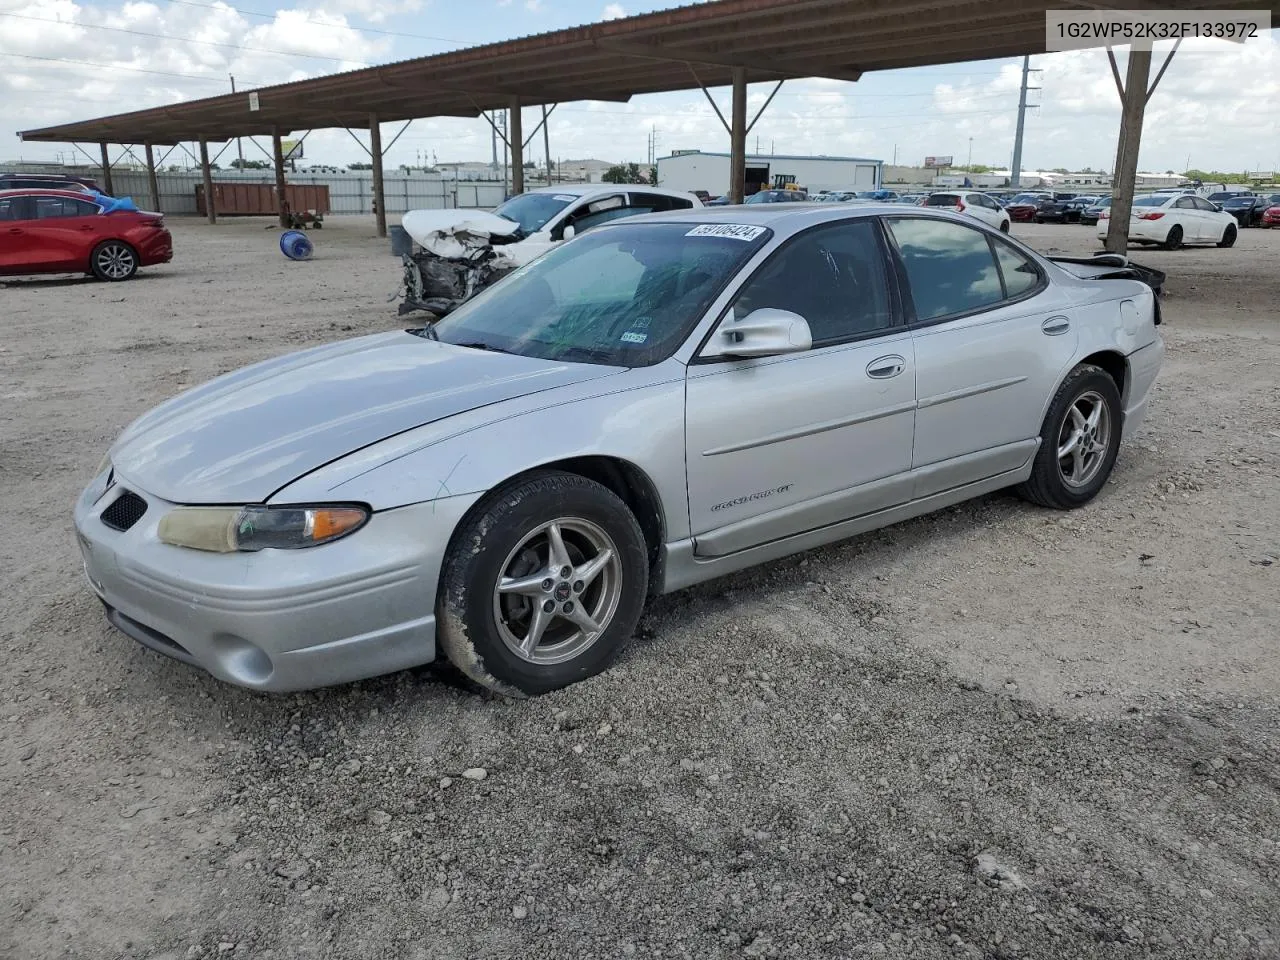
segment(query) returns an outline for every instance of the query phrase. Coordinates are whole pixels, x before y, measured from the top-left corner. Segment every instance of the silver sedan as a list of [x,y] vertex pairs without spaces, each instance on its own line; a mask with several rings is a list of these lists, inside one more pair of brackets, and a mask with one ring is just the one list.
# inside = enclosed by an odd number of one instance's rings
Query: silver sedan
[[349,340],[266,361],[191,390],[141,417],[118,439],[74,510],[88,580],[116,628],[155,650],[247,687],[278,692],[344,682],[426,663],[442,653],[479,683],[511,695],[538,695],[604,670],[631,635],[647,598],[1008,487],[1040,506],[1068,510],[1092,501],[1110,476],[1122,438],[1141,421],[1163,354],[1157,299],[1137,269],[1116,258],[1054,262],[970,218],[898,205],[826,206],[787,204],[654,214],[592,229],[526,266],[429,327]]

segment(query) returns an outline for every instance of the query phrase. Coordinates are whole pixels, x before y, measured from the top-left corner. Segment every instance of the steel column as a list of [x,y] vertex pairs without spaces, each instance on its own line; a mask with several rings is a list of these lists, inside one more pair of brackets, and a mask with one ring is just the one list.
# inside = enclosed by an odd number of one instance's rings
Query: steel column
[[377,237],[387,237],[387,231],[383,170],[383,152],[381,142],[380,124],[378,114],[370,114],[370,151],[372,166],[372,179],[373,201],[376,224]]
[[731,166],[729,190],[730,202],[736,204],[743,202],[745,189],[745,155],[747,126],[746,115],[746,68],[735,66],[732,70],[732,96],[730,132],[731,138],[730,162]]
[[208,151],[207,140],[203,137],[199,139],[200,164],[202,173],[207,220],[211,224],[216,224],[216,210]]
[[542,125],[544,145],[544,151],[547,167],[547,185],[550,186],[552,182],[552,167],[549,149],[548,112],[544,103],[542,107]]
[[145,143],[145,155],[147,168],[149,196],[152,211],[160,213],[160,205],[157,176],[156,172],[153,147],[151,143]]
[[287,199],[283,149],[281,137],[279,130],[273,127],[272,133],[273,159],[278,209],[278,225],[283,229],[290,225],[290,211]]
[[108,155],[108,146],[106,142],[100,143],[101,159],[101,163],[103,174],[103,188],[107,196],[114,196],[111,166]]
[[523,141],[521,107],[519,98],[514,96],[510,99],[508,137],[510,142],[512,177],[512,192],[514,196],[524,192],[523,155]]
[[1130,47],[1122,105],[1122,118],[1112,185],[1112,198],[1109,223],[1105,246],[1108,252],[1123,254],[1127,252],[1128,237],[1138,165],[1142,129],[1148,93],[1148,82],[1153,51],[1135,49]]

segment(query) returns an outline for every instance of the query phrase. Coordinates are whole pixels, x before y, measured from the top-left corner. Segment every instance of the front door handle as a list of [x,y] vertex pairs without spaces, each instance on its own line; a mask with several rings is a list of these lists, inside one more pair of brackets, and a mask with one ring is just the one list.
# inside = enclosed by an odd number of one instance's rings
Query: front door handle
[[1070,323],[1067,317],[1058,316],[1047,319],[1042,324],[1042,332],[1050,336],[1056,336],[1066,333],[1070,328]]
[[887,379],[898,376],[904,371],[906,364],[906,359],[898,355],[891,355],[874,359],[866,368],[867,375],[874,379]]

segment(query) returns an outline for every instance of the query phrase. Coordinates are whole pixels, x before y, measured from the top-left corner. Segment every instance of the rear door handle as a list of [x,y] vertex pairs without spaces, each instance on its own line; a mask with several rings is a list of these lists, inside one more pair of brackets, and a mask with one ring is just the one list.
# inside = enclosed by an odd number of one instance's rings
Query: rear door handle
[[874,379],[887,379],[898,376],[904,371],[906,364],[906,359],[898,355],[891,355],[874,359],[866,368],[867,375]]
[[1070,328],[1070,322],[1068,318],[1064,317],[1053,317],[1046,320],[1042,323],[1042,332],[1050,336],[1056,336],[1066,333]]

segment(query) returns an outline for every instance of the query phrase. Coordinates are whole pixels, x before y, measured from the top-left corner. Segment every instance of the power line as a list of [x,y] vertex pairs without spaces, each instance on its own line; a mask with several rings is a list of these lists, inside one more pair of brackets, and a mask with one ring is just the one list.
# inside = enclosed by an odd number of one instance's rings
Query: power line
[[[221,86],[224,82],[221,77],[211,77],[203,75],[161,71],[118,64],[110,64],[69,58],[13,53],[0,51],[0,56],[57,63],[68,63],[110,70],[116,70],[183,79],[217,83]],[[267,85],[260,81],[249,81],[256,86]]]
[[[476,41],[464,41],[427,35],[385,30],[368,27],[359,27],[352,25],[346,28],[363,32],[395,37],[433,41],[465,46],[473,45]],[[223,3],[208,3],[197,0],[166,0],[166,2],[216,10],[229,9],[242,15],[274,20],[276,14],[268,14],[233,6]],[[314,20],[309,17],[304,21],[318,25],[344,28],[344,25],[322,20]]]
[[318,54],[301,53],[225,42],[202,40],[194,38],[96,24],[35,17],[29,15],[14,13],[0,13],[0,16],[32,21],[114,32],[149,38],[219,47],[293,57],[322,60],[338,63],[354,63],[363,66],[370,66],[367,62]]

